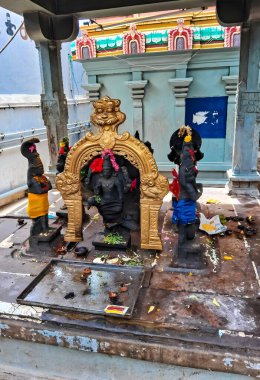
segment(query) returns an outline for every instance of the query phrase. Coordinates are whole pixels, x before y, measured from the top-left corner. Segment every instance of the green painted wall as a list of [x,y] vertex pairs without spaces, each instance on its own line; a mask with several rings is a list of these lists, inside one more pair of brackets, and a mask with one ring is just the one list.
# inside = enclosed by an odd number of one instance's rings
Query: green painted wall
[[[236,84],[231,92],[227,90],[227,82],[222,78],[235,78],[238,73],[239,52],[237,48],[211,49],[195,51],[189,51],[143,54],[131,56],[109,57],[83,61],[82,63],[88,75],[94,75],[97,82],[102,85],[100,95],[107,95],[121,99],[123,112],[127,114],[127,121],[121,131],[128,130],[133,134],[136,129],[134,122],[134,113],[137,112],[129,88],[125,82],[133,80],[148,80],[144,90],[144,97],[142,101],[143,109],[143,120],[144,140],[150,140],[155,150],[154,155],[160,170],[169,175],[173,164],[166,159],[169,152],[169,141],[171,134],[185,122],[185,95],[189,98],[199,98],[221,96],[228,96],[228,113],[225,139],[203,139],[202,150],[205,154],[205,158],[199,163],[200,176],[209,182],[224,183],[226,176],[226,170],[231,167],[235,109]],[[179,83],[187,83],[187,78],[192,78],[190,85],[183,89],[181,84],[177,92],[173,90],[172,80],[178,80]],[[184,96],[180,98],[178,92],[185,92]]]
[[[124,84],[126,80],[127,81],[131,80],[132,76],[130,73],[125,73],[119,74],[115,73],[111,75],[99,75],[98,78],[99,83],[102,83],[101,91],[100,93],[101,97],[107,95],[113,98],[117,98],[121,100],[120,110],[126,114],[126,120],[124,124],[120,128],[120,132],[122,133],[129,130],[132,134],[132,117],[133,119],[132,107],[128,107],[132,102],[130,93]],[[110,83],[112,79],[113,83]],[[120,94],[120,96],[117,95]]]
[[158,72],[151,72],[153,71],[143,73],[143,79],[148,80],[149,81],[146,87],[143,103],[144,107],[144,123],[145,127],[144,140],[151,141],[154,151],[154,155],[157,162],[167,162],[167,154],[169,150],[169,140],[173,132],[173,128],[175,128],[174,117],[174,111],[173,96],[168,81],[174,74],[168,71]]

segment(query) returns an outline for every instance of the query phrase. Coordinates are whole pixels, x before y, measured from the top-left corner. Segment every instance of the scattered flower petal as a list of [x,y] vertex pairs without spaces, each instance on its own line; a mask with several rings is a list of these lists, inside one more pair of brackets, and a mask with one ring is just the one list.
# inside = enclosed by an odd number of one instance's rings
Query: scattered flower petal
[[215,306],[220,307],[220,304],[218,302],[216,298],[213,298],[212,302]]
[[155,310],[155,306],[153,305],[154,306],[150,306],[148,309],[147,313],[149,314]]

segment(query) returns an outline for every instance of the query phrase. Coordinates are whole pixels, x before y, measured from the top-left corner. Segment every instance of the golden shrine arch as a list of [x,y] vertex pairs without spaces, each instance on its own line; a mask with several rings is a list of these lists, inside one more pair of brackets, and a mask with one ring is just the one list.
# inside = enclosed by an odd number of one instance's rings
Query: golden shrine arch
[[106,97],[93,102],[94,110],[91,116],[91,122],[99,128],[99,133],[96,134],[89,132],[79,141],[74,145],[68,154],[64,170],[61,174],[57,175],[56,183],[57,187],[61,194],[68,209],[68,225],[65,236],[65,241],[77,242],[82,240],[82,203],[81,182],[80,173],[82,168],[92,159],[101,154],[104,149],[111,149],[114,154],[123,156],[140,171],[140,206],[141,248],[146,249],[155,249],[162,250],[162,245],[158,230],[158,215],[164,197],[168,192],[168,180],[158,172],[157,166],[153,156],[145,144],[132,136],[127,132],[122,134],[118,134],[118,126],[124,122],[125,118],[125,114],[120,111],[120,100]]

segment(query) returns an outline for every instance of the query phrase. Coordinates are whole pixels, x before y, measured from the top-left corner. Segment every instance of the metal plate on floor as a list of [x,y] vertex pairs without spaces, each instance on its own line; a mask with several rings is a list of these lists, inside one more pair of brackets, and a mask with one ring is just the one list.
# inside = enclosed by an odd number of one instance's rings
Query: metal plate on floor
[[[104,309],[112,303],[109,298],[108,292],[119,292],[118,302],[115,304],[129,307],[124,317],[131,317],[144,277],[144,267],[119,266],[103,264],[90,264],[83,262],[64,260],[52,260],[21,294],[17,299],[18,303],[34,306],[46,307],[52,309],[90,313],[106,315]],[[84,282],[81,278],[84,269],[91,268],[91,273]],[[120,293],[119,290],[121,284],[127,285],[129,291]],[[71,298],[66,298],[71,293]]]

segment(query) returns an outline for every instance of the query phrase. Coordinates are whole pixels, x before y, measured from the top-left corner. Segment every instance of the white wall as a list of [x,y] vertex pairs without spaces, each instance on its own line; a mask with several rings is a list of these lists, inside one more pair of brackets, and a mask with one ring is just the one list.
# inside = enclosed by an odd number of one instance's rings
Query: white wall
[[[0,179],[0,195],[4,193],[22,186],[26,185],[27,175],[27,160],[20,154],[20,146],[22,141],[21,136],[29,136],[31,132],[23,133],[26,130],[41,129],[43,130],[39,132],[44,135],[38,136],[41,142],[36,146],[41,156],[46,171],[48,170],[49,160],[48,145],[46,139],[46,132],[41,115],[40,100],[38,100],[38,106],[30,107],[21,107],[17,101],[20,98],[16,98],[16,106],[8,108],[1,108],[1,102],[0,105]],[[69,123],[88,121],[89,119],[89,103],[84,99],[76,97],[78,101],[82,101],[84,103],[76,105],[74,104],[69,104]],[[79,136],[77,133],[69,137],[71,144],[74,144],[77,140]],[[12,135],[12,136],[6,134],[10,133],[10,129],[12,132],[21,131],[21,133]],[[9,141],[17,138],[18,140],[12,142],[4,143],[4,141]],[[10,102],[10,105],[15,104]]]

